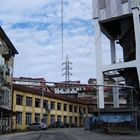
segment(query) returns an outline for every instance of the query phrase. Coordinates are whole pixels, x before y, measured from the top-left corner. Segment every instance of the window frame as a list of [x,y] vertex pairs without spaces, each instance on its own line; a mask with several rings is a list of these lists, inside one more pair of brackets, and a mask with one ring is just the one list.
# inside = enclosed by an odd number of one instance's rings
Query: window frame
[[58,111],[62,110],[62,103],[58,102],[57,105],[57,110],[60,110]]
[[56,102],[52,101],[50,103],[50,108],[55,110],[55,103]]
[[73,112],[73,105],[71,103],[69,106],[69,112]]
[[[32,101],[33,101],[32,97],[28,97],[27,95],[26,99],[26,100],[26,106],[31,107],[32,106]],[[28,99],[30,99],[31,102],[28,101],[30,100],[27,100]]]
[[[23,105],[23,95],[21,95],[17,94],[16,97],[16,105]],[[18,101],[18,99],[19,99],[19,100]]]
[[[35,98],[35,107],[37,107],[37,108],[41,107],[41,100],[37,98]],[[37,101],[39,104],[37,106]]]
[[[43,108],[47,109],[48,107],[48,100],[43,100]],[[46,104],[46,105],[45,106],[45,104]]]
[[63,111],[67,111],[67,106],[69,105],[65,104],[63,106]]
[[40,113],[35,113],[35,117],[34,115],[35,118],[34,119],[36,123],[39,123],[40,121]]
[[21,126],[22,122],[22,112],[16,112],[16,124],[20,124]]
[[32,113],[30,112],[26,112],[26,125],[30,125],[32,122]]

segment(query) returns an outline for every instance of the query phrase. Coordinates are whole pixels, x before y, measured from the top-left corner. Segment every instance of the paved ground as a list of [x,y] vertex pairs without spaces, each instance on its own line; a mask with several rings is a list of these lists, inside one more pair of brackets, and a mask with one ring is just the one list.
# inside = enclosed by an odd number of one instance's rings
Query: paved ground
[[140,140],[140,135],[136,136],[112,136],[96,133],[92,131],[86,131],[82,128],[64,128],[62,129],[52,129],[44,131],[39,131],[23,133],[10,134],[6,135],[0,136],[0,140]]

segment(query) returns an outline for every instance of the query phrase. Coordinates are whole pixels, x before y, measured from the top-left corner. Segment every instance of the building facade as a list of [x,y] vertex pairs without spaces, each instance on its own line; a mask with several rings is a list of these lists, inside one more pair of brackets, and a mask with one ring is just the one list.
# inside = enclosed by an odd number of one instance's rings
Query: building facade
[[30,124],[34,122],[42,122],[46,123],[50,125],[57,121],[63,122],[65,124],[69,124],[69,126],[83,126],[84,121],[84,117],[88,114],[88,103],[85,101],[77,99],[74,99],[55,94],[46,87],[45,91],[42,92],[42,89],[38,87],[34,87],[22,85],[14,85],[13,98],[13,110],[17,115],[13,119],[13,129],[26,129],[26,127]]
[[13,114],[12,109],[11,111],[12,99],[12,86],[13,70],[14,58],[15,54],[18,54],[17,50],[15,48],[1,27],[0,28],[0,131],[9,130],[11,127],[11,118]]

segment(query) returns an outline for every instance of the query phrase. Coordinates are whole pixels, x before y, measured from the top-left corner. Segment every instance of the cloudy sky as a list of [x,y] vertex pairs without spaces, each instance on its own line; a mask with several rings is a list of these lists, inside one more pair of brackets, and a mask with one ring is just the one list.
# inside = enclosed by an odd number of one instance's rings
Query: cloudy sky
[[[48,81],[61,81],[65,79],[62,76],[62,53],[61,30],[61,0],[0,0],[1,5],[0,12],[0,24],[18,51],[20,53],[16,56],[15,61],[14,76],[19,77],[19,76],[30,77],[44,77]],[[86,83],[88,79],[92,77],[96,77],[95,55],[94,34],[94,22],[92,19],[92,0],[64,0],[64,61],[68,53],[69,58],[72,63],[72,70],[73,76],[71,76],[71,80],[81,80],[82,83]]]

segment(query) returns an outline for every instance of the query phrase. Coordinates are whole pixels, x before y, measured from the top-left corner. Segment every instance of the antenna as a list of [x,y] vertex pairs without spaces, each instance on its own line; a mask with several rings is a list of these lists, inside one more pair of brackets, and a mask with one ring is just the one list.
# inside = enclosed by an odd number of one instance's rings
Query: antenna
[[61,0],[61,36],[62,50],[62,64],[63,62],[63,50],[64,44],[63,46],[64,42],[64,38],[63,37],[64,33],[63,29],[64,31],[63,18],[63,14],[64,16],[63,9],[63,0]]

